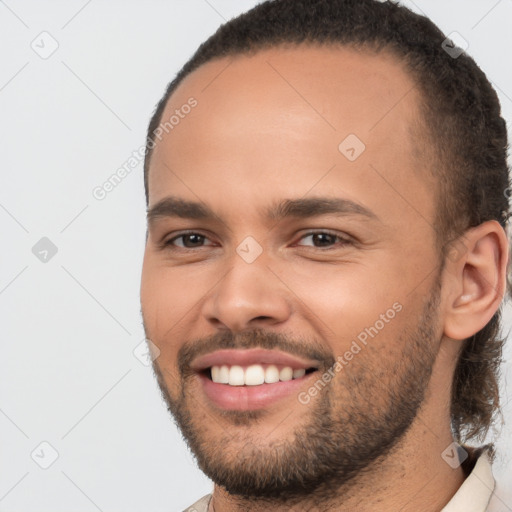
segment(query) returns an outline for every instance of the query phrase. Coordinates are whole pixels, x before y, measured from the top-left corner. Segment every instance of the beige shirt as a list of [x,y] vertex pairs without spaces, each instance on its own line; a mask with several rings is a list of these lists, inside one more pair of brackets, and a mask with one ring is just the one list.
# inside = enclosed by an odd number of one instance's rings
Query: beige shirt
[[[480,454],[471,472],[450,501],[440,512],[501,512],[512,510],[512,504],[509,505],[502,502],[495,493],[496,486],[491,467],[491,463],[487,449]],[[184,512],[208,512],[208,508],[212,495],[208,494],[191,506],[187,508]]]

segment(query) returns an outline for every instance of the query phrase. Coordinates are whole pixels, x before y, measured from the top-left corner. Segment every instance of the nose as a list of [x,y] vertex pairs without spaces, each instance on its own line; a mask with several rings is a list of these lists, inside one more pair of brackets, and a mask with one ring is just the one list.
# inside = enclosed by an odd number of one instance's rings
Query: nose
[[203,304],[203,315],[209,323],[220,329],[229,329],[233,331],[242,331],[246,329],[274,325],[284,322],[289,318],[292,309],[287,296],[287,286],[266,265],[264,261],[258,260],[252,263],[247,263],[237,255],[233,260],[233,264],[231,268],[213,289]]

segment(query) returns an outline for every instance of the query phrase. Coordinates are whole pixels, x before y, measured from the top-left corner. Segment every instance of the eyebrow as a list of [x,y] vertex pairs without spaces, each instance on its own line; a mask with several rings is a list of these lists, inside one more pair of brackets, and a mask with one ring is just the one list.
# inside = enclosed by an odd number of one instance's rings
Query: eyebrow
[[[269,221],[277,221],[287,218],[307,218],[316,216],[332,214],[340,216],[358,216],[373,220],[379,220],[378,216],[367,208],[353,201],[343,198],[321,197],[314,197],[310,198],[288,199],[271,205],[264,210],[264,217]],[[177,197],[170,196],[161,200],[147,210],[147,222],[151,223],[162,217],[174,217],[186,219],[205,220],[212,220],[219,217],[208,206],[203,203],[185,200]]]

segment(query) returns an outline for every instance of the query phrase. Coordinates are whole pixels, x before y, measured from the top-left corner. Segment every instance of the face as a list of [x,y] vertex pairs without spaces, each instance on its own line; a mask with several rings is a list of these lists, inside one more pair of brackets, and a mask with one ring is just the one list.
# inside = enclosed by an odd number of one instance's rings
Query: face
[[253,56],[219,60],[205,64],[187,77],[172,95],[161,121],[175,120],[155,147],[150,166],[148,232],[141,285],[141,304],[146,335],[160,351],[153,365],[163,396],[204,472],[231,494],[289,501],[315,491],[326,496],[387,453],[401,438],[421,410],[441,338],[438,319],[440,287],[434,229],[435,187],[421,158],[413,132],[419,118],[417,90],[409,77],[391,56],[356,53],[347,49],[300,47],[264,50]]

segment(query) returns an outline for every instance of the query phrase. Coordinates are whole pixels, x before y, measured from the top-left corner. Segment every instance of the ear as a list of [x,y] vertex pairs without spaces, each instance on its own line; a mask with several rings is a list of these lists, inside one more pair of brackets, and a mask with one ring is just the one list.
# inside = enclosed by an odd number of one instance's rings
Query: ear
[[474,228],[467,230],[453,245],[452,250],[448,253],[445,266],[446,276],[447,299],[445,313],[444,335],[453,339],[462,340],[472,336],[484,327],[490,320],[499,307],[506,291],[506,277],[509,254],[507,236],[504,230],[496,220],[485,222]]

